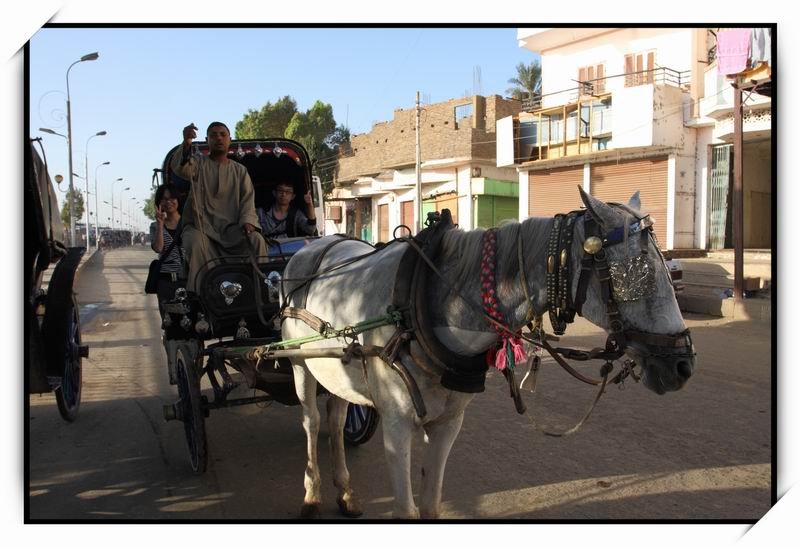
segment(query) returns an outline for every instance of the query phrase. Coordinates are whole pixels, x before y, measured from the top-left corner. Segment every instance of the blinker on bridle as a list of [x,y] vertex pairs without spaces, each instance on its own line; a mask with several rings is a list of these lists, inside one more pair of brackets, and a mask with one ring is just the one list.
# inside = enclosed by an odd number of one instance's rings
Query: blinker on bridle
[[[634,301],[653,293],[655,286],[655,275],[652,262],[647,258],[649,240],[654,238],[652,234],[652,223],[648,216],[638,218],[635,222],[613,228],[605,232],[589,210],[580,210],[555,216],[549,242],[546,273],[547,309],[555,335],[563,335],[568,323],[573,323],[575,313],[581,314],[591,276],[595,274],[600,284],[601,297],[606,306],[610,333],[606,343],[606,358],[621,357],[629,341],[636,341],[652,347],[664,348],[668,356],[695,355],[689,330],[673,335],[663,335],[624,329],[617,301]],[[584,221],[583,255],[581,259],[578,286],[573,300],[572,293],[572,262],[570,258],[575,224],[582,216]],[[609,248],[639,234],[641,255],[629,258],[624,261],[608,261],[606,251]],[[656,244],[660,261],[664,262],[663,256]],[[679,348],[686,348],[685,352],[674,353]],[[571,349],[560,349],[567,355]]]

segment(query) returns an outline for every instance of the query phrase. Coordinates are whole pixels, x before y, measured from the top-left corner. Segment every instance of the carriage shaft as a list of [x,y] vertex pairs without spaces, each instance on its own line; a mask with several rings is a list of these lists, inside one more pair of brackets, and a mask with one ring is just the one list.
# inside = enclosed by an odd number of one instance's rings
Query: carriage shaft
[[[272,350],[261,355],[261,359],[296,358],[342,358],[345,354],[347,349],[339,347],[332,347],[330,348],[320,348],[302,349],[298,348],[282,350]],[[258,357],[255,355],[256,349],[251,349],[246,353],[223,351],[221,356],[225,359],[244,359],[254,360]],[[378,356],[383,348],[377,346],[367,345],[360,347],[364,356]]]

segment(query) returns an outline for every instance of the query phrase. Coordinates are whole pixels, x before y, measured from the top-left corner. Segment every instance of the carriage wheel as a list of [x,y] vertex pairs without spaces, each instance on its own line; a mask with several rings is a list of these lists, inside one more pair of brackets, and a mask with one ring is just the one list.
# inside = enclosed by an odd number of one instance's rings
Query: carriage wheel
[[190,455],[190,463],[193,471],[198,474],[204,473],[207,466],[207,441],[204,421],[205,417],[200,389],[200,381],[193,357],[188,354],[185,348],[179,347],[176,354],[176,366],[178,379],[177,386],[180,399],[177,404],[180,408],[179,416],[184,425],[185,434]]
[[344,440],[350,445],[360,445],[366,443],[372,437],[376,430],[380,420],[380,416],[374,408],[367,406],[363,406],[350,403],[347,409],[346,421],[344,428]]
[[64,342],[63,359],[63,375],[60,386],[55,389],[55,395],[58,409],[63,419],[72,423],[77,417],[80,404],[82,388],[82,357],[85,351],[82,347],[80,326],[79,311],[76,301],[73,296],[71,303],[72,310],[67,316],[67,323],[65,327],[66,338]]

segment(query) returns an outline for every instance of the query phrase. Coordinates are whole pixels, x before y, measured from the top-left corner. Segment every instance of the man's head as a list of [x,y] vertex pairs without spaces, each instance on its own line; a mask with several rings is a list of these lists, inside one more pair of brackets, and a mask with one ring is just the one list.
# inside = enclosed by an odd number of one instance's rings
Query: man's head
[[293,185],[287,182],[280,182],[275,185],[272,191],[276,201],[276,204],[280,206],[288,206],[295,196]]
[[213,122],[208,126],[207,133],[207,140],[210,152],[213,155],[217,155],[222,153],[227,154],[231,141],[230,131],[224,123],[220,122]]

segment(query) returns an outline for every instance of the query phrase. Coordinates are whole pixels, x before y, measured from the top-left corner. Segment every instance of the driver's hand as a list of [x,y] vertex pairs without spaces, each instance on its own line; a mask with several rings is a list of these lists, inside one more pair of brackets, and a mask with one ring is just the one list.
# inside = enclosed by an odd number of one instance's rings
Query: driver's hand
[[192,140],[196,139],[197,133],[197,127],[192,123],[183,129],[183,136],[184,144],[191,144]]
[[254,226],[253,225],[249,223],[245,223],[243,226],[243,230],[244,234],[249,234],[256,230]]

